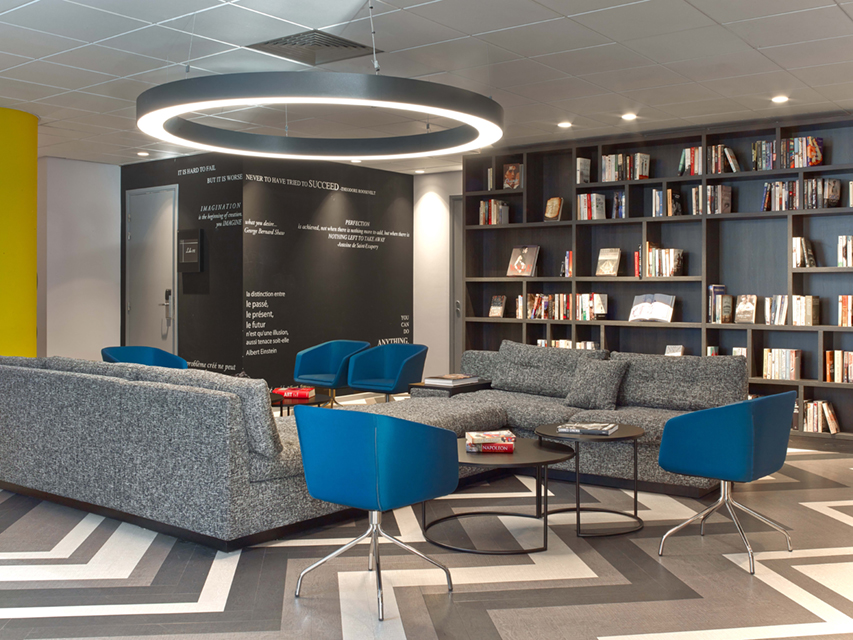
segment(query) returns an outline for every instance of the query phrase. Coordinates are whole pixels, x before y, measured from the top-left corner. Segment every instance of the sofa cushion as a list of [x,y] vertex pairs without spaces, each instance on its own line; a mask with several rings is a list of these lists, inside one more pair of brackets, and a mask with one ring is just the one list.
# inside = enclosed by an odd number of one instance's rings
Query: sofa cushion
[[0,356],[0,365],[5,366],[13,366],[31,368],[44,368],[45,364],[45,358],[34,358],[14,356]]
[[575,370],[572,383],[572,387],[565,401],[566,405],[586,409],[603,409],[612,410],[616,408],[616,402],[621,382],[629,363],[623,361],[597,360],[587,358],[580,361]]
[[573,416],[572,421],[586,423],[619,423],[637,426],[645,429],[645,434],[639,439],[640,443],[659,444],[661,440],[665,423],[671,418],[684,414],[686,412],[665,409],[642,407],[619,407],[615,410],[592,410],[579,412]]
[[[507,413],[499,404],[485,401],[472,404],[457,403],[443,398],[412,398],[407,400],[369,405],[346,405],[346,410],[362,411],[381,414],[451,430],[461,437],[468,431],[477,431],[490,430],[505,426],[507,422]],[[464,396],[474,394],[460,394]]]
[[738,402],[747,399],[748,380],[746,358],[727,356],[704,357],[692,356],[671,357],[659,355],[614,352],[610,358],[615,361],[627,361],[629,365],[622,382],[617,401],[618,406],[630,406],[649,407],[685,411],[699,410]]
[[603,360],[608,356],[606,351],[563,349],[527,345],[504,340],[499,348],[500,360],[494,372],[492,387],[501,390],[561,398],[565,398],[571,387],[575,368],[580,360],[588,358]]
[[492,389],[460,394],[452,397],[449,402],[468,405],[477,404],[483,404],[500,407],[505,413],[506,420],[504,425],[494,424],[490,428],[506,427],[532,429],[538,426],[545,424],[563,423],[571,419],[580,409],[564,405],[563,398],[554,398]]
[[126,363],[111,363],[58,356],[52,356],[45,359],[44,368],[50,370],[97,375],[119,378],[132,381],[137,379],[137,370],[145,365]]
[[478,376],[491,381],[494,377],[496,368],[498,367],[501,360],[501,356],[499,352],[495,351],[479,350],[467,350],[462,353],[460,371],[465,374]]
[[257,482],[298,476],[302,476],[304,471],[295,420],[291,415],[287,417],[276,417],[274,420],[283,448],[278,454],[272,457],[260,455],[254,452],[249,451],[249,481]]

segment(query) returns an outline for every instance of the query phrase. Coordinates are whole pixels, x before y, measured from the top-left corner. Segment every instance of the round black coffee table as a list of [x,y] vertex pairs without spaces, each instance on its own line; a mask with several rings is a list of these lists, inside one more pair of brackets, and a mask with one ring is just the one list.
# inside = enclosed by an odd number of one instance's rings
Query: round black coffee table
[[[571,459],[575,454],[572,448],[562,444],[527,438],[516,438],[514,453],[467,453],[465,446],[465,438],[458,440],[458,456],[460,465],[480,466],[498,468],[536,467],[536,515],[493,511],[481,511],[452,514],[427,523],[425,503],[422,503],[423,534],[426,540],[438,546],[452,550],[470,553],[508,555],[533,553],[547,550],[548,532],[548,466],[553,464]],[[543,523],[543,543],[541,547],[516,550],[488,550],[459,547],[436,541],[429,534],[429,530],[436,525],[446,521],[479,516],[512,516],[541,519]]]
[[[543,437],[571,442],[575,449],[575,489],[576,505],[572,507],[561,508],[550,512],[551,514],[576,511],[576,534],[580,537],[593,537],[619,535],[640,530],[644,527],[644,522],[638,515],[638,488],[637,455],[638,439],[644,435],[644,429],[633,425],[619,424],[617,430],[609,435],[600,435],[569,433],[562,433],[557,431],[558,424],[548,424],[536,428],[535,432],[539,437],[541,443]],[[616,442],[629,440],[633,441],[633,491],[634,495],[633,514],[604,508],[586,507],[580,507],[580,456],[581,444],[585,442]],[[608,513],[623,516],[634,521],[630,527],[616,530],[596,531],[583,532],[581,526],[581,511]]]
[[315,396],[308,398],[293,398],[285,397],[275,393],[271,392],[270,397],[271,406],[276,407],[280,407],[280,416],[284,416],[284,410],[287,409],[287,415],[290,415],[292,407],[300,405],[320,405],[330,402],[330,396],[323,394],[315,394]]

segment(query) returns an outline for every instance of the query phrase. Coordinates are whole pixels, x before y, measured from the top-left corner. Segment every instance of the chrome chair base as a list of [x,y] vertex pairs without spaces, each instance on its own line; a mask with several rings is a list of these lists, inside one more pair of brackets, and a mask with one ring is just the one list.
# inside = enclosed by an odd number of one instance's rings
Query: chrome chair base
[[444,571],[446,575],[449,593],[453,591],[451,576],[448,568],[412,547],[406,544],[387,533],[381,527],[381,511],[369,511],[369,526],[367,531],[322,559],[316,562],[301,572],[297,582],[295,597],[299,598],[303,579],[306,574],[330,560],[342,554],[353,547],[366,538],[370,536],[370,546],[368,560],[368,571],[372,571],[375,565],[379,621],[384,620],[384,610],[379,547],[379,537],[381,536],[405,550],[429,562]]
[[665,543],[668,537],[698,520],[700,524],[700,535],[704,535],[704,524],[708,517],[723,506],[726,507],[744,543],[748,553],[750,574],[754,574],[754,556],[752,547],[741,525],[734,509],[736,507],[756,518],[784,535],[786,539],[788,552],[792,552],[791,538],[787,532],[782,526],[736,501],[732,497],[732,481],[721,481],[721,491],[720,498],[706,509],[666,532],[662,537],[659,549],[659,556],[663,555]]

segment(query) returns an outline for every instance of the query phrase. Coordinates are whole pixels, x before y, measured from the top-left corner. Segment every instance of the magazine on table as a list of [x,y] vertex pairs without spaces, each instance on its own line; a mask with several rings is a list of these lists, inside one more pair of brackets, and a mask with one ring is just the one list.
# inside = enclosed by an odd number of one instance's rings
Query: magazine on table
[[618,430],[618,425],[611,423],[568,423],[557,426],[557,433],[587,435],[610,435]]
[[432,376],[424,379],[424,384],[430,386],[445,386],[449,387],[462,386],[470,384],[475,384],[486,381],[478,376],[457,373],[447,374],[439,376]]

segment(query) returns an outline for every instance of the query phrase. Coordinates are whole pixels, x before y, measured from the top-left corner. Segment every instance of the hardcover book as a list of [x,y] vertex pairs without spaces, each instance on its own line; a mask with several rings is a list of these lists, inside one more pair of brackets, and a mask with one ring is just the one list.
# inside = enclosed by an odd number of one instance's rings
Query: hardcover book
[[557,433],[585,435],[609,435],[618,430],[618,425],[611,423],[568,423],[557,426]]
[[463,386],[469,384],[476,384],[483,381],[479,376],[457,373],[455,374],[447,374],[439,376],[432,376],[424,379],[424,384],[430,386],[444,386],[448,387]]
[[685,349],[683,345],[667,345],[665,349],[665,356],[683,356],[685,353]]
[[576,179],[577,184],[585,184],[590,182],[590,171],[591,163],[590,159],[584,158],[577,158],[576,161],[577,172]]
[[316,392],[314,387],[288,387],[286,388],[276,388],[272,390],[272,392],[285,398],[308,399],[314,397]]
[[601,248],[599,254],[595,276],[617,276],[621,255],[621,249],[617,248]]
[[496,295],[492,297],[491,305],[489,311],[489,317],[493,317],[502,318],[504,314],[506,302],[506,295]]
[[648,321],[671,322],[674,308],[675,296],[663,294],[647,294],[635,296],[628,321]]
[[519,189],[523,187],[523,171],[524,165],[520,163],[513,163],[503,165],[504,178],[503,183],[503,189]]
[[742,323],[751,324],[755,323],[757,302],[757,295],[738,295],[735,313],[734,323]]
[[563,198],[559,197],[549,198],[546,204],[544,218],[546,221],[557,220],[561,220],[561,215],[563,203]]
[[518,276],[525,277],[534,275],[536,263],[540,247],[537,245],[514,246],[510,259],[506,276]]

